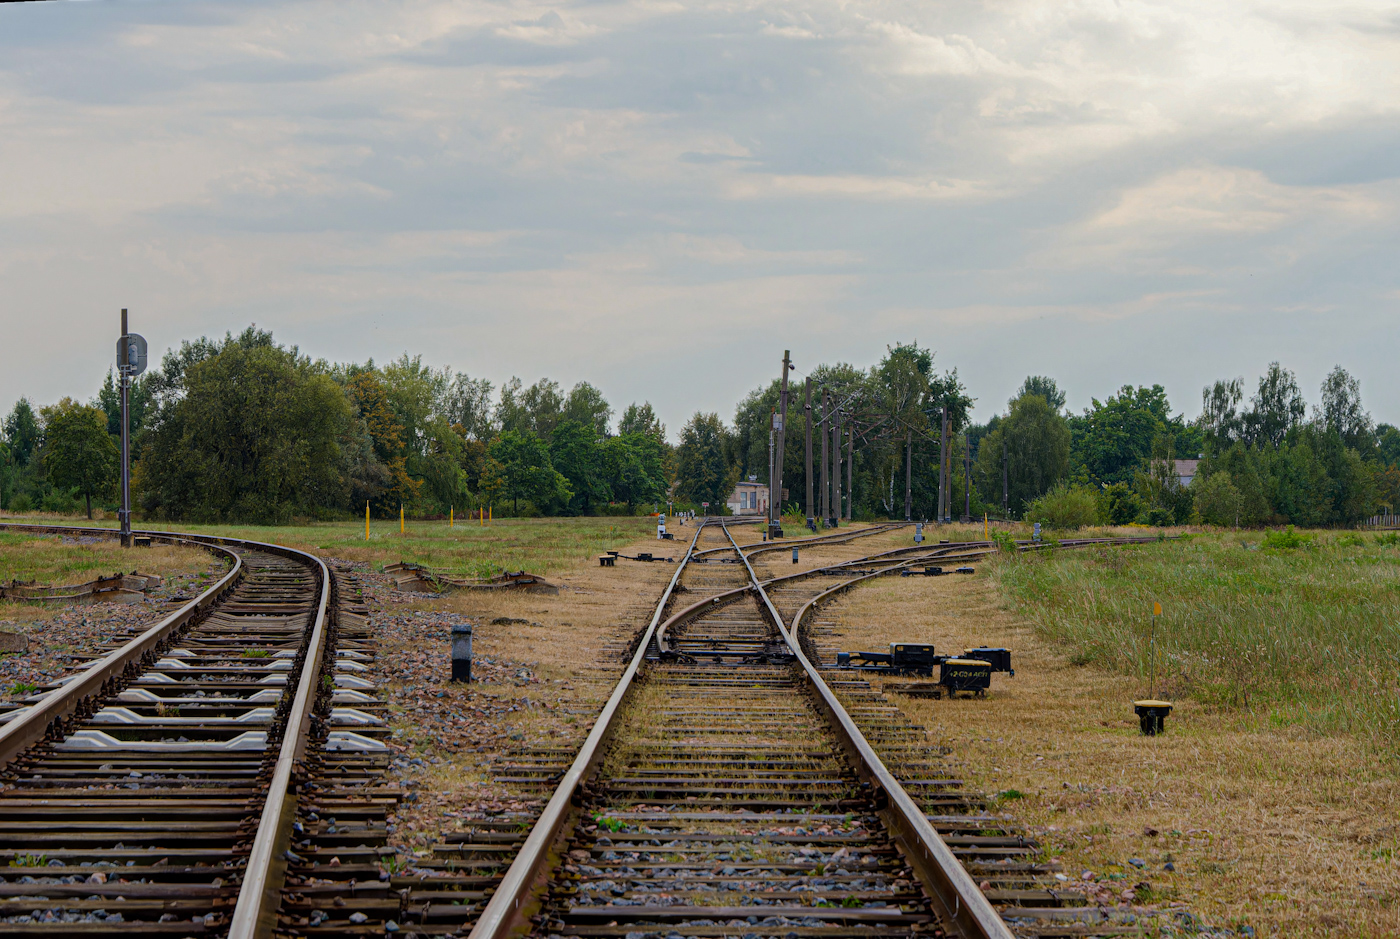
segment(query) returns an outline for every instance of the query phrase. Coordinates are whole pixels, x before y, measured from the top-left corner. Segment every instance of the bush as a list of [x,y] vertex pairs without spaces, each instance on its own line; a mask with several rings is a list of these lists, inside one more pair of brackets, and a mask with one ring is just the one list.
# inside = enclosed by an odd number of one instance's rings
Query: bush
[[1146,513],[1145,518],[1146,524],[1156,527],[1164,527],[1174,524],[1175,520],[1174,512],[1170,509],[1158,506],[1152,508]]
[[1263,546],[1269,548],[1289,550],[1311,546],[1313,539],[1312,535],[1304,535],[1295,532],[1294,526],[1288,525],[1285,531],[1266,531],[1264,535]]
[[1226,472],[1217,472],[1207,476],[1194,479],[1191,487],[1195,494],[1195,503],[1202,520],[1207,523],[1222,526],[1232,526],[1237,523],[1243,507],[1243,496]]
[[1142,509],[1141,500],[1127,483],[1119,482],[1106,487],[1104,492],[1107,520],[1112,525],[1125,525],[1134,522],[1140,514]]
[[32,508],[32,502],[29,496],[24,493],[18,493],[11,498],[8,510],[18,513],[30,512]]
[[1031,503],[1025,514],[1025,520],[1033,522],[1039,522],[1052,529],[1076,529],[1097,524],[1099,520],[1099,508],[1097,495],[1093,489],[1085,486],[1074,486],[1062,482]]

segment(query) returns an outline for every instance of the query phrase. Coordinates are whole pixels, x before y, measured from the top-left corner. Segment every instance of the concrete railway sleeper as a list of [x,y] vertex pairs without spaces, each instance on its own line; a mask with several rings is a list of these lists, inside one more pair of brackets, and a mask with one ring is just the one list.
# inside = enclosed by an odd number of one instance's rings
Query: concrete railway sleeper
[[[308,744],[345,754],[345,773],[382,748],[374,716],[353,689],[362,656],[351,641],[337,648],[337,622],[342,618],[336,581],[322,561],[304,552],[255,542],[143,531],[154,539],[204,546],[230,559],[231,572],[206,593],[122,647],[112,649],[73,678],[49,688],[0,726],[0,864],[9,864],[0,887],[0,936],[203,935],[269,935],[280,898],[295,810],[306,793]],[[116,536],[113,531],[32,526],[25,530]]]
[[[645,640],[585,746],[471,933],[475,939],[530,933],[551,936],[912,936],[917,935],[1012,936],[895,779],[891,778],[829,691],[823,701],[749,562],[722,522],[711,521],[697,533],[675,577],[687,579],[686,597],[663,623],[664,597],[646,640],[667,628],[707,653],[662,662],[652,642]],[[693,579],[687,561],[700,549],[714,560],[727,545],[737,565],[705,565]],[[939,851],[951,869],[929,881]],[[821,582],[826,570],[795,575]]]

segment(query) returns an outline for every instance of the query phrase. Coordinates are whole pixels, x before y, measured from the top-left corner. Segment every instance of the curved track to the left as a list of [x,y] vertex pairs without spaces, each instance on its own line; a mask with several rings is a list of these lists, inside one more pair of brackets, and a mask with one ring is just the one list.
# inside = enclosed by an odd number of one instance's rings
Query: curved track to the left
[[[154,539],[202,547],[227,559],[230,570],[213,587],[123,646],[108,650],[79,673],[0,716],[0,863],[9,867],[0,883],[0,936],[255,935],[268,929],[276,914],[308,741],[326,733],[337,659],[333,644],[338,609],[336,580],[322,560],[295,549],[237,540],[148,531]],[[106,530],[4,525],[7,530],[111,535]],[[372,737],[341,731],[351,749],[380,746]]]

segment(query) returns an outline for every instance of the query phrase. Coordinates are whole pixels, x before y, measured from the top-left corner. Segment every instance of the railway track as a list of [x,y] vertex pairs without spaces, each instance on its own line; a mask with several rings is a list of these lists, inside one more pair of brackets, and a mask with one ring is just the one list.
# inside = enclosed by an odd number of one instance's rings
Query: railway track
[[[0,936],[223,935],[242,937],[268,933],[280,902],[297,809],[304,806],[311,760],[322,775],[346,768],[325,766],[329,754],[344,752],[343,764],[373,762],[384,747],[376,738],[375,719],[354,690],[364,622],[323,561],[301,551],[250,542],[151,532],[153,538],[197,546],[225,557],[230,571],[209,590],[128,643],[104,651],[72,679],[49,687],[0,717],[0,864],[9,866],[0,887]],[[102,530],[30,527],[28,531],[113,534]]]
[[220,583],[136,639],[99,657],[77,677],[0,717],[0,862],[28,871],[0,882],[0,935],[115,935],[346,936],[421,934],[592,936],[897,937],[901,936],[1109,935],[1073,895],[1058,896],[1033,843],[966,788],[915,728],[856,676],[831,669],[821,645],[821,608],[863,581],[935,564],[964,563],[996,549],[991,543],[921,545],[814,563],[810,562],[887,528],[858,529],[797,542],[809,562],[794,573],[781,563],[792,542],[740,546],[723,522],[700,525],[581,751],[528,751],[512,771],[538,792],[554,791],[543,812],[472,822],[420,859],[389,847],[386,818],[402,794],[385,784],[384,707],[359,675],[375,652],[353,578],[308,554],[270,545],[154,533],[221,553],[231,566]]

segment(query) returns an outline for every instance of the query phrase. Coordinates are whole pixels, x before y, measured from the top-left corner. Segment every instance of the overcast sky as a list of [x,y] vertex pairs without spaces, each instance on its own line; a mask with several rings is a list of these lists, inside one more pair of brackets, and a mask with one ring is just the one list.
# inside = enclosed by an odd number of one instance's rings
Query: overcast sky
[[893,342],[917,340],[963,377],[984,421],[1030,372],[1054,375],[1077,410],[1126,383],[1164,383],[1175,409],[1195,415],[1207,381],[1243,375],[1250,386],[1271,359],[1294,369],[1313,404],[1324,374],[1338,362],[1355,373],[1374,417],[1400,424],[1400,181],[1400,4],[1379,2],[1024,0],[997,2],[434,2],[94,2],[0,4],[0,304],[6,333],[0,404],[93,395],[112,359],[120,306],[157,353],[180,340],[257,324],[319,358],[386,360],[407,351],[474,376],[595,382],[617,408],[649,398],[673,431],[698,408],[727,418],[746,391],[778,374],[782,349],[791,348],[800,373],[825,360],[871,365]]

